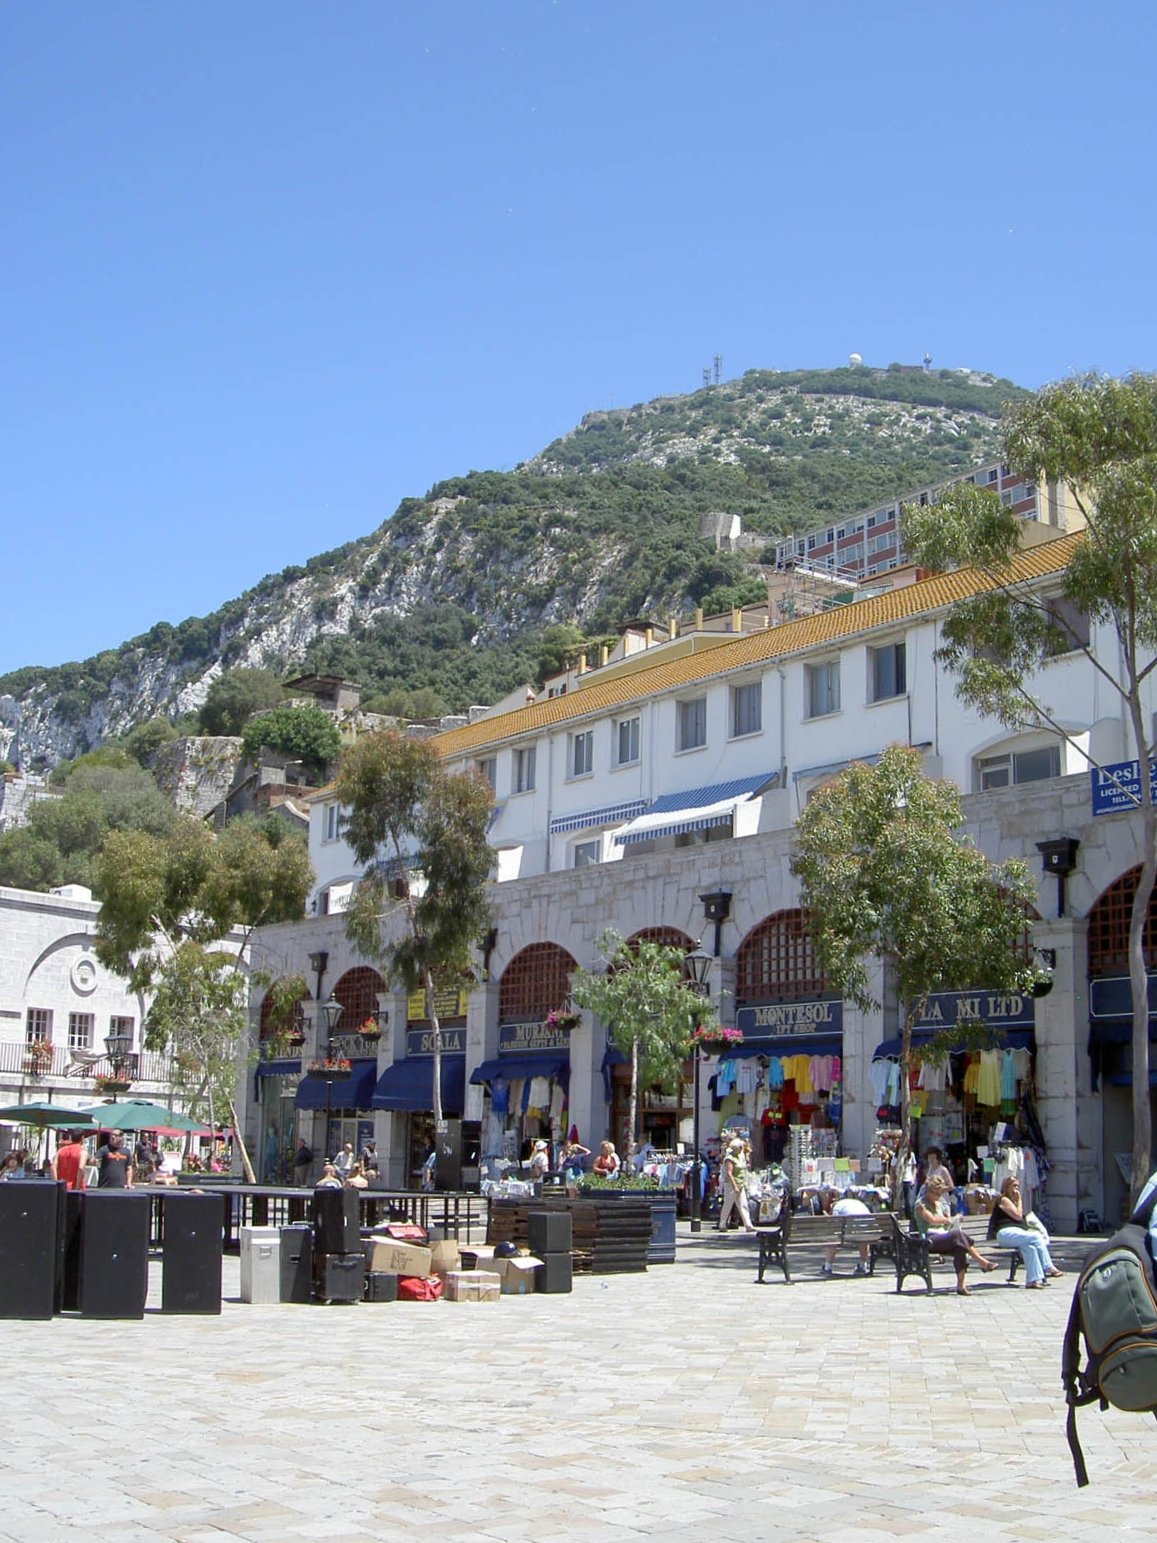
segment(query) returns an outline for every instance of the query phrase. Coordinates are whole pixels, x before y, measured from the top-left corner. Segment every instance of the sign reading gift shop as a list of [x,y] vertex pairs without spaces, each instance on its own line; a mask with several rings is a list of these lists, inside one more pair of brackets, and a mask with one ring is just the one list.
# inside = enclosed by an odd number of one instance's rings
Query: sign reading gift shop
[[[434,1033],[432,1029],[410,1029],[407,1033],[407,1057],[432,1056],[434,1052]],[[441,1053],[445,1055],[465,1054],[466,1046],[466,1029],[462,1027],[443,1027],[440,1032],[440,1041]]]
[[1035,1020],[1034,999],[1029,995],[1012,992],[991,992],[984,989],[933,994],[929,996],[924,1014],[914,1022],[914,1029],[938,1030],[968,1023],[976,1023],[996,1028],[1033,1027]]
[[550,1050],[565,1050],[569,1048],[570,1035],[567,1030],[556,1025],[539,1021],[499,1025],[498,1053],[511,1055]]
[[843,998],[834,997],[819,1000],[770,1003],[739,1007],[735,1013],[736,1027],[742,1032],[745,1041],[771,1041],[810,1035],[829,1036],[842,1034]]

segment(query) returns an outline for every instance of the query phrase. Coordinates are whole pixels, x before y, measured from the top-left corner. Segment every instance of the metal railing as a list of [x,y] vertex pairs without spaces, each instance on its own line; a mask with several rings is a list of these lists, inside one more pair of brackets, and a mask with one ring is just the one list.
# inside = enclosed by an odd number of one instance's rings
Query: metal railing
[[106,1054],[52,1044],[49,1056],[30,1053],[29,1045],[22,1041],[0,1042],[0,1074],[14,1074],[26,1077],[33,1082],[61,1079],[86,1083],[98,1076],[109,1076],[123,1070],[126,1080],[168,1085],[172,1081],[173,1069],[171,1058],[163,1053],[145,1051],[132,1053],[114,1060]]

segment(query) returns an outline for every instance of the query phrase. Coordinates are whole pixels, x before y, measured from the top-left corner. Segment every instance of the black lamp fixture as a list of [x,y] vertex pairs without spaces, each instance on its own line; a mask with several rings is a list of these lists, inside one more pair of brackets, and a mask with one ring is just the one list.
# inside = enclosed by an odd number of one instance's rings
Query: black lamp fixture
[[705,918],[714,924],[715,931],[713,952],[716,958],[720,955],[722,925],[729,917],[731,908],[732,894],[730,890],[720,889],[702,894],[698,897],[703,905]]
[[105,1048],[115,1076],[120,1077],[124,1071],[131,1053],[132,1039],[131,1033],[115,1032],[108,1035],[104,1040]]
[[[693,1170],[692,1174],[690,1230],[697,1233],[702,1230],[701,1204],[702,1198],[702,1182],[700,1162],[700,1088],[702,1053],[698,1042],[692,1045],[693,1062]],[[698,944],[681,961],[687,991],[700,999],[709,995],[709,979],[713,960]]]
[[[332,1060],[332,1037],[344,1010],[343,1005],[331,991],[330,996],[322,1005],[327,1027],[325,1058],[328,1067]],[[326,1099],[324,1145],[329,1161],[330,1135],[332,1116],[332,1086],[333,1080],[332,1074],[326,1076]]]
[[322,1008],[326,1021],[328,1038],[332,1036],[344,1011],[343,1005],[331,991],[329,998],[323,1003]]
[[1036,843],[1037,849],[1042,855],[1043,872],[1055,874],[1057,878],[1057,916],[1065,915],[1065,878],[1076,869],[1076,856],[1080,843],[1078,839],[1066,836]]
[[322,983],[328,963],[328,950],[318,950],[308,955],[309,964],[316,976],[316,982],[315,999],[320,1001]]
[[497,944],[499,930],[495,927],[491,927],[485,934],[481,946],[483,961],[483,980],[489,980],[491,958]]

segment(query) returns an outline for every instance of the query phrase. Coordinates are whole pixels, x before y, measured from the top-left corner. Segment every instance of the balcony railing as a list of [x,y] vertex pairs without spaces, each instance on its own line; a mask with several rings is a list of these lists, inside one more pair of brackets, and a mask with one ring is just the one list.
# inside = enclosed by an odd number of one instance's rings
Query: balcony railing
[[172,1063],[170,1057],[162,1053],[145,1051],[132,1053],[114,1062],[108,1055],[86,1050],[74,1050],[55,1044],[51,1046],[51,1059],[30,1055],[28,1046],[23,1042],[0,1042],[0,1074],[25,1076],[33,1080],[64,1079],[89,1084],[94,1077],[123,1071],[126,1080],[134,1082],[140,1081],[168,1085],[172,1079]]

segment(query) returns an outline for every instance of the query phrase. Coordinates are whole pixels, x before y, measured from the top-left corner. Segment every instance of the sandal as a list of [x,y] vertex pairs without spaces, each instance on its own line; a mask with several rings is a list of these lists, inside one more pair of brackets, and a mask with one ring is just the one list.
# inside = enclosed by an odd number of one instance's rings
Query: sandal
[[966,1296],[972,1294],[971,1289],[966,1285],[958,1285],[956,1289],[957,1294]]
[[1026,1284],[1026,1289],[1034,1290],[1035,1289],[1044,1289],[1046,1283],[1043,1279],[1035,1282]]
[[980,1261],[980,1267],[985,1272],[991,1272],[997,1268],[997,1262],[995,1261],[985,1259]]
[[1058,1278],[1063,1276],[1065,1272],[1061,1269],[1054,1266],[1044,1272],[1047,1278]]

